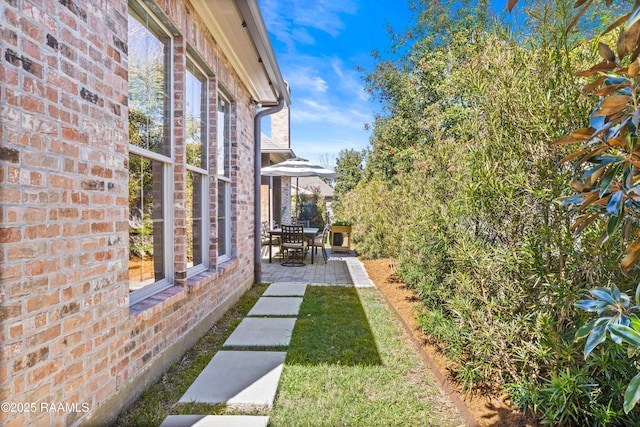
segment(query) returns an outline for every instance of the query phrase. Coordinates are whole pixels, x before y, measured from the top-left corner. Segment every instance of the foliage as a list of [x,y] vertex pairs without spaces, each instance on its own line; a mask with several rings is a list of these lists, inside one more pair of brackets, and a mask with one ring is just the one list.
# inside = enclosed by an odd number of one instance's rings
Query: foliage
[[[588,322],[576,332],[576,338],[580,340],[586,338],[584,353],[585,358],[600,344],[606,340],[608,334],[616,345],[625,344],[631,346],[633,355],[637,355],[640,344],[640,320],[637,315],[640,311],[640,287],[636,287],[635,305],[631,306],[630,298],[626,293],[620,292],[614,284],[612,287],[597,288],[589,291],[593,299],[579,301],[576,305],[586,311],[594,313],[600,316]],[[640,373],[637,373],[630,381],[624,394],[624,413],[629,413],[640,399]],[[637,372],[637,367],[634,363],[634,367]]]
[[364,176],[364,172],[363,165],[366,159],[367,150],[358,151],[353,149],[342,149],[336,161],[335,172],[339,173],[340,177],[336,178],[334,188],[333,210],[340,216],[341,206],[341,199],[343,195],[354,189]]
[[160,152],[163,140],[163,132],[161,124],[156,123],[148,116],[137,110],[130,108],[128,113],[129,135],[129,140],[130,144],[156,152]]
[[[579,76],[594,78],[584,89],[585,93],[598,97],[595,107],[591,114],[588,127],[582,127],[555,141],[555,145],[571,145],[579,143],[579,147],[565,156],[560,163],[571,163],[574,179],[571,184],[575,194],[562,198],[564,203],[571,206],[573,221],[572,229],[577,236],[593,223],[600,224],[603,230],[599,241],[604,242],[622,232],[626,248],[620,264],[621,271],[628,273],[636,266],[640,258],[640,230],[637,225],[640,214],[640,192],[637,188],[640,178],[640,149],[638,145],[638,128],[640,124],[640,107],[638,103],[638,92],[640,88],[640,63],[637,58],[640,51],[640,4],[636,4],[628,14],[620,13],[619,18],[606,29],[605,34],[618,29],[615,51],[602,41],[598,43],[598,53],[602,60],[587,70],[575,74]],[[577,339],[587,338],[584,352],[585,358],[609,335],[617,345],[624,343],[634,347],[640,346],[640,322],[629,307],[629,297],[614,285],[610,287],[597,288],[590,291],[593,299],[580,301],[576,306],[599,316],[583,326],[576,334]],[[623,406],[625,413],[629,413],[640,399],[640,373],[631,380],[625,393]],[[587,1],[579,13],[569,26],[573,26],[593,3]],[[610,6],[612,1],[607,1],[605,6]]]
[[[519,34],[505,30],[505,23],[490,29],[483,6],[464,8],[465,2],[418,2],[419,29],[395,38],[401,41],[395,57],[384,59],[366,77],[371,92],[384,102],[384,114],[376,118],[364,179],[343,198],[343,216],[352,222],[357,251],[368,257],[390,256],[397,260],[399,276],[418,292],[424,307],[421,325],[458,365],[452,371],[463,387],[510,391],[512,402],[548,424],[624,424],[639,419],[638,411],[621,413],[621,385],[634,368],[631,360],[618,361],[619,348],[602,349],[595,358],[583,359],[574,335],[587,316],[575,306],[585,289],[615,281],[623,289],[630,289],[635,279],[617,272],[619,236],[600,243],[600,234],[589,228],[575,241],[565,207],[553,202],[562,195],[573,171],[555,166],[568,153],[567,146],[551,147],[547,143],[574,129],[585,128],[592,102],[581,94],[582,82],[572,71],[593,61],[595,44],[565,30],[574,17],[569,1],[535,2],[526,9],[525,30]],[[421,19],[437,12],[437,20]],[[455,20],[457,13],[465,13],[465,20]]]
[[[151,192],[153,187],[153,173],[152,160],[132,153],[129,157],[129,199],[130,221],[130,242],[129,247],[130,255],[136,255],[143,258],[147,254],[153,254],[153,223],[152,219],[153,213],[153,205]],[[131,144],[142,147],[160,147],[162,140],[162,132],[147,116],[136,110],[130,109],[128,117],[129,129],[129,139]]]
[[136,221],[130,221],[129,238],[130,242],[129,247],[130,256],[135,255],[143,259],[148,254],[153,254],[153,242],[152,238],[153,230],[153,222],[149,214],[143,214],[143,216]]
[[[554,144],[581,144],[578,150],[570,153],[562,159],[561,163],[572,162],[572,170],[578,175],[571,185],[577,194],[563,199],[564,203],[571,205],[576,216],[572,227],[577,235],[597,219],[604,217],[608,218],[601,238],[604,242],[626,225],[625,235],[636,236],[635,240],[628,244],[620,266],[623,271],[627,272],[636,265],[640,257],[640,231],[634,226],[639,216],[640,191],[636,187],[640,179],[640,150],[637,146],[640,111],[636,96],[639,86],[640,63],[635,59],[626,67],[622,67],[622,59],[617,61],[614,52],[602,41],[597,48],[604,60],[589,70],[578,74],[598,77],[584,89],[589,93],[600,97],[590,118],[589,127],[581,128],[562,138],[556,140]],[[617,52],[623,58],[626,51],[624,35],[626,30],[621,30],[622,39]],[[638,26],[637,31],[640,35],[640,19],[630,27]],[[628,23],[626,31],[630,31]]]
[[295,211],[299,213],[298,220],[303,221],[309,221],[309,225],[312,227],[316,227],[322,229],[326,223],[324,203],[324,198],[320,192],[319,188],[312,188],[312,193],[310,196],[305,194],[299,195],[296,199],[297,206]]
[[[390,58],[383,58],[377,53],[373,53],[378,62],[373,72],[368,73],[365,79],[370,93],[383,102],[383,114],[376,116],[372,130],[371,149],[367,160],[368,172],[375,171],[385,180],[391,180],[398,172],[411,170],[411,156],[405,156],[405,150],[420,146],[427,146],[439,137],[442,127],[452,128],[461,121],[458,114],[438,114],[445,110],[453,112],[459,106],[446,79],[447,73],[455,67],[456,59],[464,60],[465,53],[455,49],[467,49],[472,53],[476,44],[468,41],[474,41],[487,22],[487,1],[439,1],[418,0],[409,2],[416,15],[415,24],[404,34],[391,34],[396,42]],[[439,115],[441,120],[437,125],[429,118],[433,115]],[[449,48],[446,44],[456,35],[458,41]]]

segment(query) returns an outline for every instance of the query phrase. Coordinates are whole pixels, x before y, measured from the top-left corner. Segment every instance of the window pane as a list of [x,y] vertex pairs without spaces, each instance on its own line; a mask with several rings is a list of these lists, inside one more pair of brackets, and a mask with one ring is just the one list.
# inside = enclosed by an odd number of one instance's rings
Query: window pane
[[203,151],[205,136],[204,132],[206,128],[204,120],[205,116],[205,95],[203,78],[192,65],[188,65],[188,70],[186,74],[186,116],[185,120],[186,130],[186,149],[187,163],[196,167],[203,168],[206,163],[205,152]]
[[153,152],[170,156],[170,144],[165,143],[168,132],[165,118],[169,103],[167,69],[167,56],[168,43],[165,36],[164,41],[150,30],[152,26],[148,17],[133,16],[129,15],[128,20],[129,55],[128,62],[129,89],[128,94],[129,116],[129,128],[130,144],[147,149]]
[[228,205],[227,201],[228,183],[225,181],[218,181],[218,257],[222,258],[227,255],[227,243],[229,230],[227,229],[228,225]]
[[164,165],[160,162],[130,153],[129,166],[129,226],[129,250],[130,254],[129,271],[130,290],[136,290],[165,278],[163,252],[164,220],[163,209]]
[[219,96],[218,103],[217,128],[218,154],[217,161],[218,175],[228,177],[230,177],[230,107],[229,103],[223,98]]
[[203,175],[189,171],[187,173],[187,259],[188,267],[192,267],[203,263],[202,251],[203,233],[202,200]]

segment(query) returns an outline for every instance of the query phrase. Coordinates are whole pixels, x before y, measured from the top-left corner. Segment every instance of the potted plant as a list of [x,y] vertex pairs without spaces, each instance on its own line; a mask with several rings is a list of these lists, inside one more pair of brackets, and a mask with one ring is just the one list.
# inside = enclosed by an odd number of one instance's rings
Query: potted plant
[[[346,221],[337,221],[332,224],[331,229],[331,247],[332,251],[343,252],[350,252],[350,245],[351,223]],[[344,245],[345,241],[345,235],[347,236],[346,245]]]

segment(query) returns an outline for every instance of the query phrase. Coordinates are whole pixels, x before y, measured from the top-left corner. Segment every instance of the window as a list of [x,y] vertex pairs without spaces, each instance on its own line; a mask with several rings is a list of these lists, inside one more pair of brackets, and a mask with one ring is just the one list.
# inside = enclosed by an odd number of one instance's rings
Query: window
[[218,101],[217,128],[217,171],[218,189],[217,222],[218,234],[217,238],[218,248],[218,262],[223,262],[231,257],[231,220],[230,222],[231,187],[231,103],[223,96],[219,94]]
[[185,119],[186,133],[185,137],[186,145],[187,180],[186,185],[187,251],[187,265],[192,273],[207,268],[207,246],[203,240],[208,235],[207,230],[208,222],[205,217],[205,206],[208,206],[205,196],[208,192],[207,129],[208,106],[207,89],[207,81],[203,72],[197,67],[193,61],[188,60],[186,78],[186,106]]
[[129,90],[128,94],[130,154],[129,159],[129,280],[132,303],[171,285],[172,271],[172,228],[170,227],[172,215],[168,208],[171,204],[168,189],[172,186],[171,108],[170,77],[171,39],[161,25],[154,20],[144,8],[133,3],[128,19],[129,45]]
[[[187,278],[208,268],[211,257],[209,237],[211,228],[217,228],[217,263],[225,262],[232,257],[232,122],[233,104],[219,87],[216,95],[209,95],[217,89],[211,86],[213,73],[189,45],[184,58],[175,57],[183,42],[179,30],[171,25],[170,20],[157,17],[140,0],[130,0],[128,20],[129,84],[128,98],[129,114],[129,276],[130,304],[134,304],[185,279],[184,270]],[[185,120],[173,120],[182,113]],[[210,194],[217,190],[217,197],[210,199]]]

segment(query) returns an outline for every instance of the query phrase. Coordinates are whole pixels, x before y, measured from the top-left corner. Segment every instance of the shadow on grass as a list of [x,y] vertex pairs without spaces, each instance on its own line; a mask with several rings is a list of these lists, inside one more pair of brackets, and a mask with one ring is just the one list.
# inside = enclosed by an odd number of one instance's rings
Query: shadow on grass
[[363,366],[381,365],[382,363],[374,338],[357,292],[355,288],[339,286],[331,287],[309,286],[306,291],[300,311],[294,328],[285,363],[291,365],[308,365],[331,364],[348,366],[365,365]]

